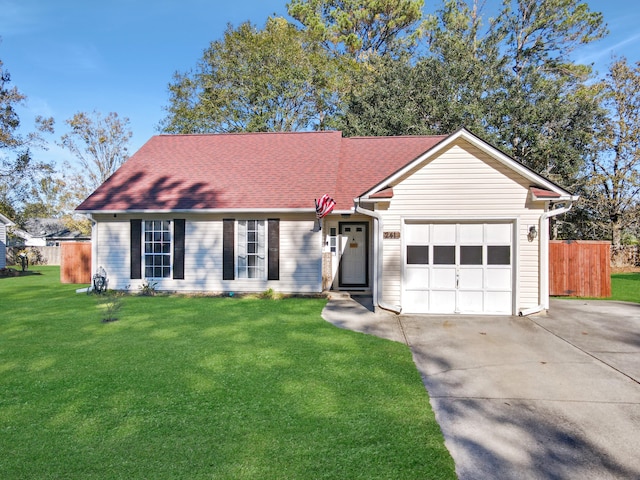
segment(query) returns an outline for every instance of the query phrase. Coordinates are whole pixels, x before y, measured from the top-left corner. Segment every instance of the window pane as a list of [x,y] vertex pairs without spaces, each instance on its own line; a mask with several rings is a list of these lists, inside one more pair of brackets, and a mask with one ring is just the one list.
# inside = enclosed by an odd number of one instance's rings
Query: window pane
[[510,265],[510,246],[487,246],[487,261],[488,265]]
[[460,265],[483,265],[482,246],[460,246]]
[[433,246],[433,265],[455,265],[455,246]]
[[428,246],[416,246],[412,245],[407,247],[407,264],[429,264]]

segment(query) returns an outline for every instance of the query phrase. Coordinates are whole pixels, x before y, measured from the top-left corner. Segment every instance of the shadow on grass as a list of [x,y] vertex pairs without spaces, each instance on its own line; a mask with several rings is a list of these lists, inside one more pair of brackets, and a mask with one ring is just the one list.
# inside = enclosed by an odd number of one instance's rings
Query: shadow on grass
[[0,279],[7,278],[23,277],[26,276],[40,275],[42,274],[38,271],[29,270],[23,271],[8,267],[0,269]]

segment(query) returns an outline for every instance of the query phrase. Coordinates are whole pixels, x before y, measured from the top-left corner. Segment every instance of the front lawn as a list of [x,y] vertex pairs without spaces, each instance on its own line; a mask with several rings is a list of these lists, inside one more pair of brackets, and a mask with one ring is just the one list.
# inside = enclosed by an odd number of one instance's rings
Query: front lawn
[[640,272],[636,272],[634,273],[620,273],[611,275],[612,293],[611,299],[614,300],[626,301],[640,303]]
[[220,479],[455,479],[454,466],[432,412],[426,392],[407,346],[336,328],[321,319],[323,299],[294,299],[274,300],[172,296],[125,296],[118,321],[103,324],[104,311],[98,308],[95,297],[75,293],[76,285],[60,285],[57,267],[33,267],[43,275],[0,278],[0,479],[116,479],[211,478]]

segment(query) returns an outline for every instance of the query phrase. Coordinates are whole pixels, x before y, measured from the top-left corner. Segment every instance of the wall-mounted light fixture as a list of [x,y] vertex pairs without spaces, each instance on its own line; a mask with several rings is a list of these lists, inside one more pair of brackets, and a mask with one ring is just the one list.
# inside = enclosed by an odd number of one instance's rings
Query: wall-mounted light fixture
[[530,226],[529,228],[527,237],[529,242],[532,242],[537,238],[538,234],[536,227],[535,226]]

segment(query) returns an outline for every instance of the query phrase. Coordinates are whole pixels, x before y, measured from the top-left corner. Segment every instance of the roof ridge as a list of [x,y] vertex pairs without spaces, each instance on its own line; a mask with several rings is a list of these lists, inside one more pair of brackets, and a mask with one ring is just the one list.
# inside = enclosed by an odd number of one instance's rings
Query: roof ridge
[[344,137],[345,140],[358,139],[387,139],[392,138],[396,139],[403,138],[417,139],[421,139],[430,138],[428,139],[437,138],[446,138],[450,136],[445,134],[431,135],[411,135],[405,134],[407,135],[392,135],[370,136],[360,136]]
[[294,135],[317,134],[334,134],[339,133],[342,137],[342,132],[338,130],[323,130],[319,131],[295,131],[273,132],[220,132],[198,133],[179,133],[175,134],[167,133],[161,133],[154,136],[158,137],[202,137],[225,136],[254,136],[273,135]]

